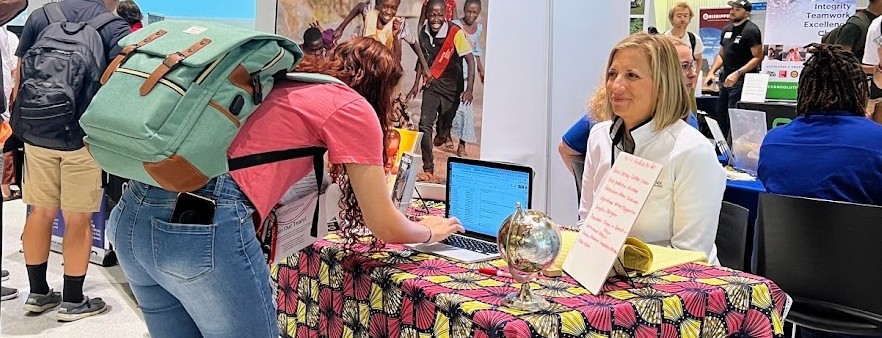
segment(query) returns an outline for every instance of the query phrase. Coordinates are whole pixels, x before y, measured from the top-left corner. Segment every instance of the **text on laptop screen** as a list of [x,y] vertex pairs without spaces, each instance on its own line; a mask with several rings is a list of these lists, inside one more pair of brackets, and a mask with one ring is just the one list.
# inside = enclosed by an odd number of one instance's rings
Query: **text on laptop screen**
[[484,235],[496,237],[501,223],[516,210],[516,202],[520,202],[522,208],[527,209],[530,191],[530,173],[456,162],[452,162],[448,175],[448,185],[449,193],[448,200],[449,216],[458,218],[465,230],[474,232]]

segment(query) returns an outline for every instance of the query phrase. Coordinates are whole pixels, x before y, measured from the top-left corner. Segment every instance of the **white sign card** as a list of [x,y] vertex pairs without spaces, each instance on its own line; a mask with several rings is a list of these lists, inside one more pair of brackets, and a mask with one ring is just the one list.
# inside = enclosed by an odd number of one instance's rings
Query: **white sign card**
[[764,103],[768,88],[769,78],[769,74],[757,73],[748,73],[744,75],[745,77],[740,100],[746,102]]
[[563,269],[578,282],[593,294],[599,293],[634,223],[662,169],[662,165],[622,152],[617,157],[598,193],[576,240],[563,264]]
[[[313,172],[292,186],[283,197],[279,205],[274,210],[277,225],[273,229],[272,257],[268,258],[269,264],[275,264],[314,243],[319,239],[328,236],[328,214],[326,200],[330,179],[325,173],[323,180],[323,187],[321,192],[317,191],[317,183]],[[318,222],[318,234],[314,237],[310,235],[317,203],[319,203]],[[272,222],[268,218],[265,222]]]

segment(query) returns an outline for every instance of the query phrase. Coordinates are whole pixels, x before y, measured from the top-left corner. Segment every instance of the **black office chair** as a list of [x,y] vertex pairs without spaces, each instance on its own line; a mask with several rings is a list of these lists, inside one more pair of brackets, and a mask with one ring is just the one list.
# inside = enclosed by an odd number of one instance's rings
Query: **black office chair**
[[722,266],[744,271],[745,263],[745,254],[747,245],[748,209],[733,203],[723,201],[720,212],[719,221],[715,242],[717,249],[717,256]]
[[577,203],[581,202],[582,181],[584,170],[584,159],[573,159],[571,163],[573,168],[573,173],[576,185],[577,193]]
[[761,193],[759,197],[759,206],[757,230],[759,234],[757,273],[770,279],[793,298],[794,302],[787,320],[799,326],[825,331],[859,335],[882,335],[882,294],[874,289],[882,278],[882,249],[878,246],[882,235],[882,207]]

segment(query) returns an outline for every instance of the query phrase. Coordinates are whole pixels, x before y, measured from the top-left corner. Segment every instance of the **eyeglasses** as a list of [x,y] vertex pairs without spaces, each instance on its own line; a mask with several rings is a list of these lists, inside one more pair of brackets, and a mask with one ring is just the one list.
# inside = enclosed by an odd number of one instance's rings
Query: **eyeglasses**
[[696,69],[696,63],[693,59],[693,61],[687,62],[682,62],[681,64],[681,68],[683,72],[695,71]]

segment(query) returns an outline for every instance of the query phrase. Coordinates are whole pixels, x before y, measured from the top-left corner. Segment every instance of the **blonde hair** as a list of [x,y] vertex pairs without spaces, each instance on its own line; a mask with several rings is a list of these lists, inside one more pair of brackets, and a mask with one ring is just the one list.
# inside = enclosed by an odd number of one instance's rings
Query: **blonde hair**
[[[626,38],[617,44],[610,53],[607,69],[611,66],[616,54],[620,51],[628,49],[635,49],[641,51],[648,57],[655,94],[655,106],[651,116],[655,123],[655,129],[660,130],[674,123],[679,119],[683,119],[687,117],[689,109],[689,94],[683,82],[683,75],[675,46],[670,39],[662,36],[643,33],[636,33]],[[611,116],[615,113],[607,94],[604,106],[604,114]],[[605,83],[610,79],[607,74]]]
[[587,103],[588,117],[594,124],[612,119],[609,113],[604,110],[607,98],[606,93],[605,76],[604,76],[595,90],[592,96]]
[[[669,35],[663,35],[667,38],[673,43],[675,47],[683,47],[688,48],[692,57],[692,50],[690,46],[686,44],[683,40]],[[694,112],[697,111],[697,103],[694,90],[689,90],[687,89],[689,96],[688,102],[690,111]],[[695,61],[694,56],[693,57],[693,61]],[[679,63],[679,56],[678,58],[678,65]],[[698,67],[698,65],[695,66]]]
[[679,9],[687,9],[689,13],[690,19],[694,17],[694,13],[691,7],[687,2],[683,1],[676,3],[669,11],[669,20],[672,21],[674,16],[675,11]]

